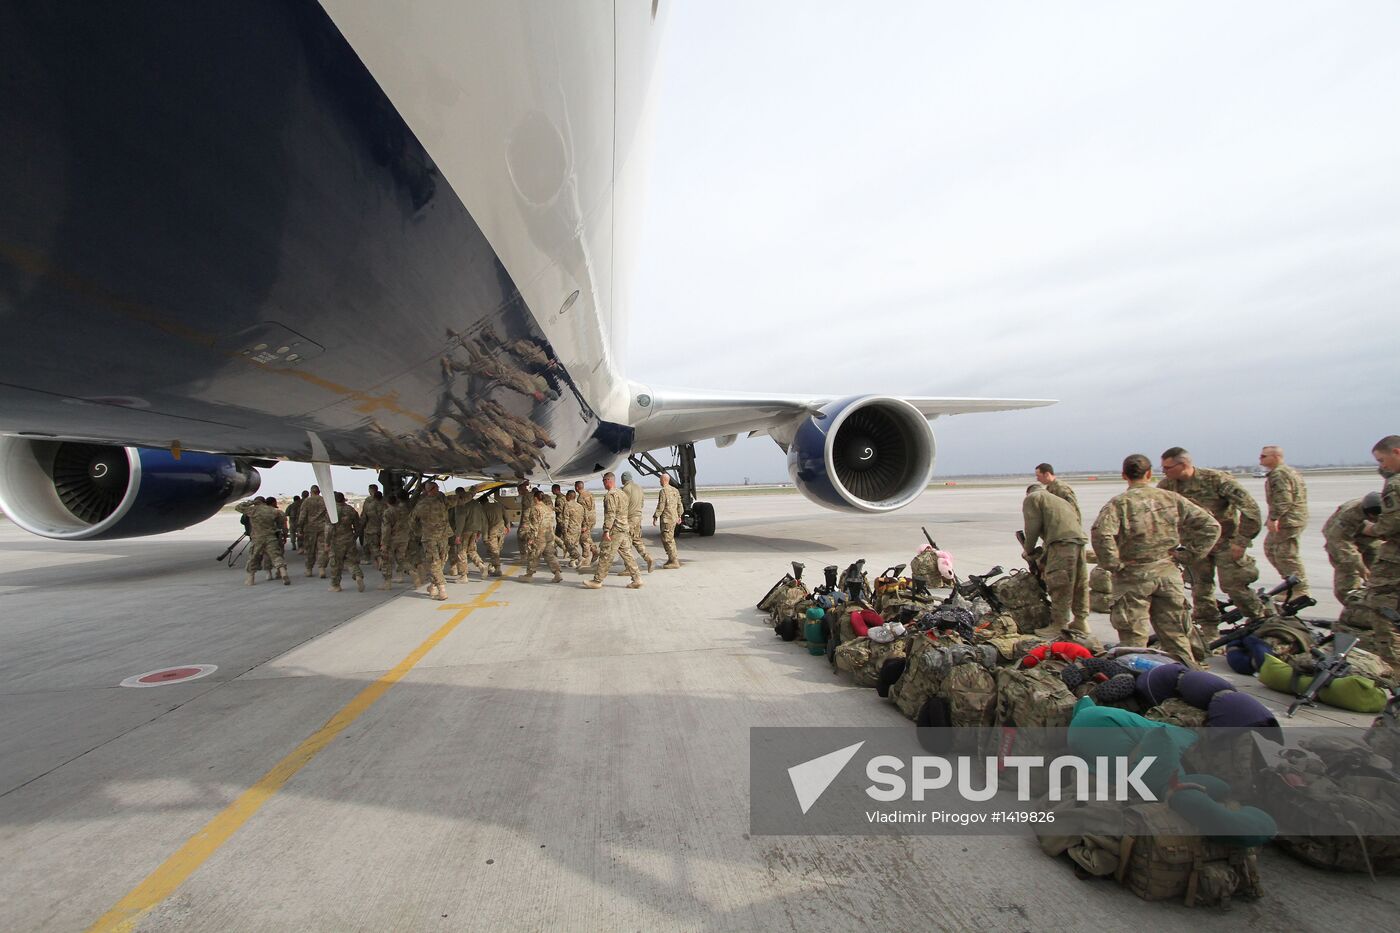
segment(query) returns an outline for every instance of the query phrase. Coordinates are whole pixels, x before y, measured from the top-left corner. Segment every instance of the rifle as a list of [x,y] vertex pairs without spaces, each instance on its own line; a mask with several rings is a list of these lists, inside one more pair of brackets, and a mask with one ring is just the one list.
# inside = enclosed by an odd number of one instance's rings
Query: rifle
[[1035,577],[1043,591],[1045,587],[1041,572],[1040,560],[1043,559],[1045,551],[1043,546],[1038,546],[1032,551],[1027,551],[1025,531],[1016,531],[1015,536],[1020,545],[1030,573]]
[[243,544],[235,554],[228,560],[228,568],[232,569],[236,567],[237,563],[246,551],[250,542],[250,540]]
[[229,557],[233,550],[243,539],[248,537],[247,532],[244,532],[227,547],[221,554],[216,557],[216,561],[222,561]]
[[[1221,632],[1219,637],[1208,646],[1210,650],[1239,641],[1251,634],[1270,618],[1251,619],[1227,632]],[[1281,593],[1287,593],[1299,583],[1298,576],[1290,574],[1276,586],[1267,591],[1261,587],[1256,593],[1266,606],[1272,597]],[[1294,617],[1298,611],[1317,603],[1309,596],[1301,596],[1294,599],[1288,599],[1280,613],[1284,617]],[[1222,606],[1230,606],[1229,611],[1223,612],[1221,618],[1221,624],[1239,623],[1244,617],[1242,610],[1227,603],[1221,603]]]
[[986,601],[991,609],[997,612],[1002,612],[1005,608],[987,581],[992,578],[1004,573],[1004,569],[999,564],[983,575],[970,574],[967,583],[955,583],[955,592],[967,599],[972,599],[980,596]]
[[1332,636],[1333,642],[1331,655],[1325,655],[1315,647],[1311,652],[1317,659],[1317,667],[1315,675],[1307,690],[1290,705],[1286,714],[1290,719],[1301,705],[1313,706],[1320,691],[1336,678],[1345,676],[1352,670],[1347,656],[1358,642],[1358,637],[1344,633],[1336,633]]

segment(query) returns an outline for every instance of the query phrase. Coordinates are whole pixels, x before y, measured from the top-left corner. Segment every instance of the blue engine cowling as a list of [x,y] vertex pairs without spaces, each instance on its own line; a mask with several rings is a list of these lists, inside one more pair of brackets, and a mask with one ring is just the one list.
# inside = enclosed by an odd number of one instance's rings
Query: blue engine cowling
[[860,396],[835,401],[801,423],[788,447],[788,469],[795,486],[812,501],[837,511],[890,512],[908,504],[925,490],[932,476],[935,457],[934,436],[926,418],[912,404],[894,397]]
[[39,536],[63,540],[88,540],[136,537],[182,529],[211,517],[226,503],[255,493],[261,484],[258,471],[229,457],[193,452],[183,453],[178,460],[165,450],[0,436],[0,507],[17,525]]

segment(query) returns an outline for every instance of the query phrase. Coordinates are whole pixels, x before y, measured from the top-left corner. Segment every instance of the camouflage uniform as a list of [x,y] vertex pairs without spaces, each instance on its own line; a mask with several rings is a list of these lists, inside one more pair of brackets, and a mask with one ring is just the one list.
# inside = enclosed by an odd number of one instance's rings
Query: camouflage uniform
[[235,509],[248,520],[250,543],[249,547],[250,553],[247,566],[247,585],[254,585],[256,570],[264,561],[275,574],[290,582],[278,535],[284,517],[282,511],[264,502],[249,500],[238,504]]
[[645,549],[642,539],[642,518],[644,506],[644,492],[638,483],[634,481],[623,484],[621,488],[628,502],[627,519],[630,545],[646,564],[649,572],[653,569],[654,560]]
[[630,503],[626,493],[620,488],[615,488],[604,495],[603,539],[593,578],[594,584],[601,584],[615,559],[620,557],[634,585],[640,586],[640,570],[631,553],[628,514]]
[[1353,592],[1362,588],[1379,552],[1380,539],[1362,533],[1362,527],[1367,520],[1362,504],[1362,499],[1358,498],[1340,505],[1322,527],[1326,551],[1334,569],[1334,593],[1338,601],[1345,606]]
[[381,537],[382,571],[384,578],[383,590],[392,588],[395,572],[412,574],[414,588],[421,584],[416,565],[409,561],[410,515],[408,507],[402,501],[386,505],[381,520]]
[[1047,487],[1027,494],[1023,502],[1025,546],[1028,553],[1033,550],[1040,539],[1045,539],[1045,549],[1041,577],[1051,601],[1051,624],[1062,630],[1069,630],[1086,635],[1090,634],[1087,619],[1089,608],[1088,566],[1085,557],[1085,547],[1087,540],[1078,514],[1067,499],[1051,493]]
[[[533,508],[533,502],[521,499],[520,515],[517,527],[517,543],[520,559],[527,559],[535,532],[536,514]],[[532,501],[532,494],[526,493]]]
[[1231,553],[1232,546],[1248,548],[1262,527],[1259,507],[1246,490],[1228,473],[1197,467],[1190,478],[1160,480],[1158,488],[1179,494],[1204,509],[1216,519],[1221,529],[1219,541],[1209,554],[1191,561],[1188,566],[1192,585],[1193,617],[1210,641],[1217,637],[1220,614],[1214,593],[1217,572],[1221,588],[1230,598],[1235,606],[1251,618],[1261,618],[1271,613],[1251,587],[1259,575],[1256,563],[1247,552],[1237,560]]
[[1295,596],[1308,594],[1308,583],[1299,552],[1299,538],[1308,521],[1307,491],[1300,473],[1286,464],[1280,464],[1269,472],[1265,481],[1266,502],[1268,511],[1267,520],[1279,522],[1279,531],[1266,531],[1263,547],[1266,557],[1282,578],[1295,573],[1301,583],[1292,591]]
[[359,591],[364,592],[364,578],[360,566],[357,539],[363,528],[361,516],[349,503],[337,503],[338,519],[330,534],[330,557],[331,589],[339,591],[344,567],[348,563]]
[[325,502],[319,494],[313,493],[304,498],[298,515],[299,534],[305,558],[306,576],[312,576],[316,562],[323,545],[322,538],[328,517]]
[[503,544],[508,530],[506,522],[504,507],[495,495],[482,502],[482,511],[486,526],[485,538],[492,575],[501,575],[501,556]]
[[466,497],[461,497],[454,508],[453,521],[454,533],[458,540],[454,552],[454,564],[455,572],[464,577],[468,571],[468,563],[478,568],[484,580],[489,571],[487,564],[483,561],[478,550],[478,543],[487,529],[483,503]]
[[382,518],[386,503],[383,499],[371,496],[366,498],[360,511],[362,543],[366,559],[377,565],[379,558]]
[[585,489],[578,493],[577,503],[582,507],[582,519],[578,534],[578,545],[581,553],[580,560],[585,564],[597,559],[599,550],[592,540],[592,532],[597,522],[596,506],[593,495]]
[[295,551],[300,545],[300,538],[298,520],[301,504],[301,499],[294,499],[285,510],[285,515],[287,522],[290,544]]
[[526,562],[526,571],[522,578],[530,580],[542,558],[554,574],[554,583],[561,580],[559,563],[555,553],[554,512],[553,506],[547,498],[535,502],[532,507],[533,518],[532,525],[533,530]]
[[1374,651],[1392,666],[1400,665],[1400,658],[1396,654],[1394,623],[1383,615],[1380,610],[1400,612],[1400,473],[1387,478],[1382,495],[1381,514],[1374,524],[1374,536],[1382,540],[1360,603],[1356,608],[1356,620],[1362,624],[1370,623],[1374,636]]
[[1188,560],[1197,561],[1210,552],[1220,534],[1220,525],[1208,512],[1183,497],[1139,483],[1106,503],[1091,528],[1092,542],[1098,556],[1099,566],[1113,573],[1113,592],[1110,617],[1123,645],[1140,646],[1147,644],[1147,622],[1158,637],[1160,647],[1188,666],[1197,667],[1189,638],[1190,622],[1180,571],[1170,558],[1178,543],[1186,548]]
[[[555,538],[554,543],[557,552],[567,553],[567,545],[564,540],[564,510],[568,500],[563,492],[552,497],[552,501]],[[551,497],[546,497],[548,502]]]
[[1044,486],[1045,491],[1064,500],[1072,506],[1078,523],[1082,528],[1082,512],[1075,492],[1069,484],[1057,478]]
[[581,553],[579,540],[580,536],[580,529],[583,518],[583,509],[577,500],[573,501],[566,501],[563,511],[563,539],[566,553],[575,566],[580,565],[585,555]]
[[447,559],[446,541],[450,532],[448,524],[448,507],[445,497],[440,493],[424,492],[413,509],[412,518],[417,522],[422,551],[423,574],[431,587],[436,587],[445,594],[445,580],[443,569]]
[[683,514],[683,506],[679,491],[672,485],[664,485],[660,488],[654,518],[659,520],[661,540],[669,561],[663,566],[672,569],[680,566],[675,540],[675,530]]

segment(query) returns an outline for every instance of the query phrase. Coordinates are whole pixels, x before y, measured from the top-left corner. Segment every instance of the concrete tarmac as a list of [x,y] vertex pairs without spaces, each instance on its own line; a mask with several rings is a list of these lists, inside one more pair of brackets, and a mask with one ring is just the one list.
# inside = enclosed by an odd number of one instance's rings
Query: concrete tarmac
[[[1266,898],[1223,912],[1141,901],[1109,882],[1078,882],[1067,861],[1045,858],[1030,837],[749,837],[748,728],[760,725],[909,726],[892,705],[832,674],[825,661],[777,639],[752,606],[795,558],[818,580],[821,566],[866,558],[875,571],[913,556],[926,525],[965,573],[1016,564],[1021,484],[936,487],[905,511],[878,517],[832,514],[791,495],[716,498],[719,532],[711,539],[682,538],[683,569],[648,574],[639,592],[614,575],[601,592],[584,590],[575,571],[560,585],[514,579],[450,584],[447,604],[406,592],[326,593],[326,581],[295,575],[293,587],[263,582],[252,588],[212,559],[239,532],[235,515],[157,539],[71,544],[42,540],[0,521],[0,929],[245,930],[1083,930],[1312,930],[1393,928],[1400,903],[1400,880],[1318,872],[1270,850],[1263,859]],[[1380,486],[1374,475],[1309,476],[1313,520],[1303,547],[1322,616],[1336,613],[1318,529],[1337,503]],[[192,682],[132,690],[117,684],[130,675],[192,663],[218,665],[216,673]],[[1114,481],[1078,485],[1087,521],[1122,484]],[[1287,698],[1231,675],[1281,713]],[[1366,722],[1325,708],[1299,720]],[[1111,636],[1106,617],[1093,617],[1101,638]],[[1255,548],[1266,583],[1276,577]]]

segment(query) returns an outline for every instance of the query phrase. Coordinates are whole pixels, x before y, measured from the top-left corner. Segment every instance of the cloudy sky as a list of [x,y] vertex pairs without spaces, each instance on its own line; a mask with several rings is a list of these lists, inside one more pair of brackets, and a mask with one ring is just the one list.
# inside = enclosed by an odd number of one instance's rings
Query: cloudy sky
[[[1053,409],[937,420],[938,475],[1024,471],[1044,459],[1065,470],[1109,468],[1129,452],[1188,446],[1204,464],[1253,464],[1261,443],[1281,443],[1296,464],[1361,462],[1380,435],[1400,431],[1394,400],[1400,377],[1400,4],[1393,2],[941,3],[706,0],[671,4],[661,64],[650,190],[635,285],[629,359],[635,377],[661,385],[757,391],[1053,397]],[[786,480],[785,457],[763,437],[721,451],[701,445],[701,483]],[[309,467],[285,464],[268,484],[272,492],[310,483]],[[362,489],[370,474],[353,472],[338,482]]]
[[[1362,462],[1375,439],[1400,429],[1393,399],[1400,386],[1400,120],[1400,3],[841,3],[673,3],[662,61],[650,196],[631,324],[630,368],[656,384],[769,391],[1054,397],[1062,403],[1047,410],[937,420],[938,474],[1018,471],[1048,459],[1064,470],[1104,468],[1130,452],[1186,445],[1205,463],[1252,463],[1262,442],[1281,443],[1297,463]],[[769,439],[702,451],[701,482],[785,479],[785,458]]]

